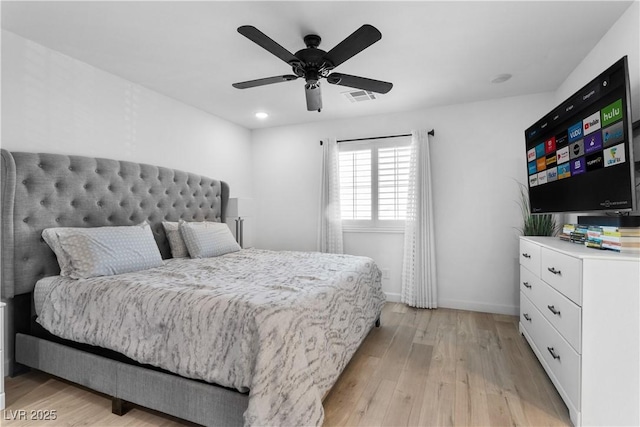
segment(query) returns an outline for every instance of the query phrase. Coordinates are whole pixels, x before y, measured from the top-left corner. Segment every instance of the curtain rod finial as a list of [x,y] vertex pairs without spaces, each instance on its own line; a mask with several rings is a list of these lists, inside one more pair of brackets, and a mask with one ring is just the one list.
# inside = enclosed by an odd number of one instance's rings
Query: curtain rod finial
[[435,131],[436,130],[432,129],[428,132],[428,135],[433,136],[435,136]]

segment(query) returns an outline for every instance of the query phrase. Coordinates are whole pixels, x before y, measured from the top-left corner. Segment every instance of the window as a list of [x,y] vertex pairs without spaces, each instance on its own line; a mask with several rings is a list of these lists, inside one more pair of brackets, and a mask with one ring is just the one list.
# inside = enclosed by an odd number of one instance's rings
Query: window
[[411,153],[410,137],[399,137],[386,140],[367,141],[354,143],[344,142],[339,145],[339,161],[341,213],[344,226],[384,228],[402,226],[406,217],[410,157]]
[[371,209],[372,203],[372,166],[371,162],[372,156],[372,149],[359,149],[361,150],[341,151],[339,155],[340,191],[340,201],[341,215],[343,220],[372,220],[372,215]]

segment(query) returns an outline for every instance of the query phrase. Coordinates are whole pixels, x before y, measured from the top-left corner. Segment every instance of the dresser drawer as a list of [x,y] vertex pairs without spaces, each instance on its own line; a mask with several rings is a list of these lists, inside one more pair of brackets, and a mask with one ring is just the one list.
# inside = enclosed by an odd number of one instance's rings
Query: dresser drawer
[[[533,342],[532,343],[545,363],[549,370],[569,399],[575,408],[580,408],[580,379],[581,357],[562,337],[526,297],[521,294],[521,312],[521,323]],[[530,320],[523,319],[525,312]]]
[[577,353],[581,354],[581,308],[573,302],[550,286],[545,284],[538,292],[536,292],[532,301],[542,314],[573,348]]
[[534,301],[536,293],[540,292],[542,286],[548,286],[542,282],[540,278],[525,267],[521,265],[520,268],[520,291],[528,297],[532,301]]
[[535,323],[539,322],[540,315],[535,308],[533,304],[529,298],[522,292],[520,294],[520,323],[527,331],[531,336],[531,329],[533,329]]
[[582,305],[581,282],[582,284],[582,260],[545,248],[541,248],[541,278],[561,293],[580,306]]
[[537,346],[544,359],[570,400],[576,408],[580,408],[580,384],[581,358],[550,324],[546,319],[542,319],[540,331],[543,335],[534,337]]
[[520,240],[520,250],[519,259],[520,265],[526,267],[530,271],[537,275],[541,274],[540,273],[540,246],[534,243],[523,240]]

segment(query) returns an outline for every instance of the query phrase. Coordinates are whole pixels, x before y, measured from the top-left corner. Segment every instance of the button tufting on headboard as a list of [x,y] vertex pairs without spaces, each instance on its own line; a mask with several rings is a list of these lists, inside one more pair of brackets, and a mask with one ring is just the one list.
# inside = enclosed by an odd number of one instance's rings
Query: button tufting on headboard
[[55,256],[41,238],[42,229],[52,227],[91,227],[135,224],[146,220],[150,222],[163,257],[170,257],[170,249],[160,221],[195,220],[223,220],[229,193],[229,186],[221,181],[177,170],[144,164],[106,159],[40,153],[12,153],[2,150],[2,287],[3,298],[31,291],[36,281],[42,277],[57,274],[59,270]]

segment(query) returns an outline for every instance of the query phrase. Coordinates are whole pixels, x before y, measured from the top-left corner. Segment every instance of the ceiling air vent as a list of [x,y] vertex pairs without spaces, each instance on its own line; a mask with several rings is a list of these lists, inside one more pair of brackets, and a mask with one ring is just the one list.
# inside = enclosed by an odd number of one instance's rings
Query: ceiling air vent
[[351,102],[359,102],[375,100],[377,95],[370,91],[360,90],[355,90],[357,91],[343,92],[343,95]]

